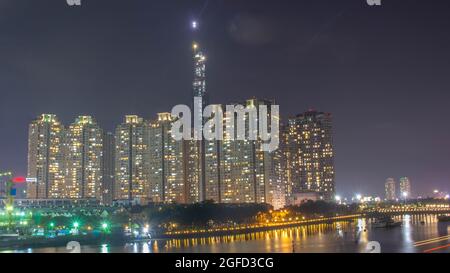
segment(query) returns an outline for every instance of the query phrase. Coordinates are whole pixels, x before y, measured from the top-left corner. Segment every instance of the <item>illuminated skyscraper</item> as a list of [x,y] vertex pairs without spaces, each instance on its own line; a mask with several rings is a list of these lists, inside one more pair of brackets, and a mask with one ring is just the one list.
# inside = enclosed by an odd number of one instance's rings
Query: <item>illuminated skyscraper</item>
[[149,179],[150,164],[149,163],[149,127],[143,119],[134,115],[128,115],[122,124],[117,127],[116,131],[115,176],[115,199],[134,201],[135,200],[144,203],[148,202],[150,197],[149,186],[150,186]]
[[[205,155],[207,168],[205,174],[206,179],[205,188],[205,192],[206,200],[211,200],[218,203],[267,203],[279,208],[284,206],[284,187],[281,180],[281,159],[279,156],[278,151],[268,152],[262,150],[263,141],[258,138],[257,140],[237,140],[235,134],[234,138],[224,129],[224,136],[223,140],[211,141],[205,141],[206,146]],[[271,120],[270,106],[273,102],[265,100],[249,99],[242,104],[247,110],[256,112],[256,118],[260,120],[259,113],[259,109],[260,105],[267,105],[269,110],[268,115],[268,120]],[[239,117],[236,113],[234,119],[236,123],[238,118],[243,118],[245,123],[245,131],[249,132],[249,115],[248,112]],[[229,116],[224,116],[224,125],[232,118]]]
[[91,116],[79,116],[74,123],[69,126],[66,136],[66,166],[65,197],[71,199],[81,199],[94,198],[101,200],[102,167],[103,153],[103,131]]
[[293,194],[294,192],[294,187],[293,183],[294,179],[295,168],[299,167],[297,163],[295,166],[296,161],[294,156],[296,153],[293,144],[295,138],[291,137],[296,135],[294,131],[289,124],[280,124],[280,147],[277,153],[277,157],[279,160],[280,175],[284,190],[284,194],[286,202]]
[[[189,203],[204,201],[208,199],[206,185],[207,177],[206,172],[207,168],[206,159],[206,151],[208,144],[202,139],[201,141],[193,140],[184,142],[184,164],[185,171],[184,171],[186,187],[187,201]],[[194,68],[192,88],[193,102],[192,109],[197,109],[198,113],[193,113],[192,121],[195,128],[196,123],[195,114],[199,116],[203,113],[203,110],[208,103],[209,105],[209,98],[206,89],[206,57],[197,42],[193,42],[192,46],[193,52],[193,58]],[[191,21],[191,27],[194,33],[199,29],[199,23],[196,21]],[[199,136],[203,132],[198,132],[194,129],[192,134]],[[201,101],[196,102],[195,98],[201,98]]]
[[192,203],[199,202],[199,181],[200,166],[198,141],[191,141],[185,140],[177,141],[173,139],[171,132],[171,128],[174,121],[170,113],[159,113],[158,118],[150,123],[150,196],[152,202],[181,203]]
[[[202,117],[203,110],[209,102],[208,95],[206,89],[206,57],[200,48],[199,43],[193,43],[193,52],[194,68],[193,91],[194,102],[193,109],[196,109],[197,113],[193,113],[193,120],[194,128],[199,128],[195,125],[199,122],[204,123],[204,120],[195,120],[195,116]],[[209,191],[208,184],[211,184],[211,179],[216,179],[209,177],[218,175],[214,171],[214,167],[209,166],[207,161],[214,160],[217,156],[213,151],[216,144],[214,141],[212,142],[205,141],[202,137],[202,140],[198,141],[199,151],[198,159],[200,160],[199,165],[200,165],[199,172],[200,184],[199,193],[201,201],[210,200],[218,200],[217,194]],[[194,135],[202,136],[202,132],[198,132],[194,129]],[[195,98],[201,98],[201,100],[195,100]]]
[[392,178],[388,178],[385,183],[385,199],[389,201],[394,201],[396,198],[396,184],[394,179]]
[[[282,184],[280,170],[281,164],[278,150],[271,152],[261,150],[263,142],[258,136],[258,140],[238,140],[234,141],[234,147],[232,150],[235,154],[230,158],[234,159],[235,165],[231,168],[235,170],[233,181],[236,181],[235,196],[235,201],[248,203],[252,202],[259,203],[267,203],[273,205],[278,208],[284,205],[284,188]],[[253,109],[257,114],[257,120],[262,119],[259,110],[262,105],[267,106],[267,122],[272,120],[271,105],[275,103],[271,100],[249,99],[242,104],[249,110]],[[249,118],[249,113],[245,117],[246,131],[250,133]],[[279,123],[279,116],[275,118]],[[268,130],[272,130],[269,126]]]
[[64,139],[64,127],[55,115],[49,114],[43,114],[35,120],[29,125],[28,146],[28,171],[27,176],[32,179],[27,185],[27,198],[36,199],[63,198],[64,196],[65,177],[64,172],[64,155],[63,151]]
[[150,190],[151,200],[154,202],[181,203],[186,203],[186,188],[184,171],[184,154],[183,141],[178,141],[174,140],[171,134],[172,117],[170,113],[158,113],[158,119],[150,123]]
[[[204,140],[201,147],[203,147],[204,151],[203,155],[204,157],[204,172],[203,177],[204,181],[203,186],[204,186],[203,191],[205,200],[213,201],[218,203],[222,203],[222,197],[220,189],[220,186],[223,178],[222,173],[221,165],[223,157],[222,154],[222,147],[223,141],[219,140]],[[222,107],[221,105],[212,105],[210,106],[216,109],[213,111],[221,111]]]
[[197,203],[201,201],[201,181],[200,177],[201,175],[200,144],[201,142],[193,140],[185,140],[183,146],[184,178],[186,189],[186,203]]
[[288,185],[292,185],[294,193],[309,191],[320,193],[325,200],[333,200],[335,191],[334,156],[332,138],[332,119],[331,114],[327,113],[313,111],[309,111],[290,119],[286,133],[288,134],[287,147],[287,161],[289,162],[288,171]]
[[195,43],[193,44],[194,58],[194,69],[193,92],[193,97],[202,97],[202,105],[198,109],[203,109],[209,102],[208,95],[206,89],[206,57],[200,48],[199,44]]
[[400,195],[402,199],[410,199],[411,197],[411,185],[410,181],[408,177],[404,177],[400,178],[400,186],[399,184],[400,191]]

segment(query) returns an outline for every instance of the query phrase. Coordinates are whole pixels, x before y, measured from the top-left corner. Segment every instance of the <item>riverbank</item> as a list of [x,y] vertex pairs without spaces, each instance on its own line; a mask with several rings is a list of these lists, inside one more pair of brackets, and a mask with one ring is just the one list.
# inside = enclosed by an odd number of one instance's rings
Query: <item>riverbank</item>
[[[375,215],[368,213],[360,213],[356,214],[332,217],[326,217],[314,219],[300,220],[275,223],[254,224],[243,226],[193,230],[182,230],[164,233],[155,235],[151,240],[161,240],[184,239],[209,237],[220,236],[230,236],[258,232],[262,232],[311,225],[327,223],[331,224],[337,222],[348,221],[352,222],[359,218],[373,218]],[[69,241],[76,241],[83,245],[121,245],[149,240],[138,240],[119,234],[89,234],[87,235],[80,235],[76,236],[72,235],[53,238],[39,237],[23,237],[11,238],[0,240],[0,250],[15,249],[39,248],[50,247],[65,247]],[[388,214],[420,214],[417,212],[400,212],[396,211],[395,213],[385,213]],[[444,212],[440,211],[435,213],[426,213],[429,214],[441,214]]]
[[22,236],[4,239],[0,240],[0,250],[11,249],[41,248],[44,247],[65,247],[69,242],[74,241],[78,242],[83,245],[100,245],[104,244],[119,245],[129,242],[126,237],[118,234],[112,235],[108,234],[108,235],[103,234],[101,235],[87,234],[89,235],[70,235],[51,238],[40,236],[39,237],[33,236],[35,237],[28,236],[26,237]]
[[344,221],[353,220],[358,218],[363,217],[363,214],[354,214],[350,215],[331,217],[326,217],[314,219],[289,221],[287,222],[272,223],[254,224],[250,225],[233,227],[215,228],[210,229],[190,230],[183,230],[170,232],[166,232],[163,236],[164,239],[182,239],[204,237],[214,236],[233,235],[256,232],[260,232],[293,227],[306,225],[310,225],[324,223],[331,223],[340,221]]
[[[172,232],[168,232],[154,236],[153,240],[162,240],[177,239],[196,238],[214,236],[235,235],[256,232],[260,232],[306,225],[310,225],[324,223],[331,223],[339,221],[345,221],[357,219],[363,214],[354,214],[352,215],[342,216],[294,221],[278,223],[256,224],[244,226],[240,226],[231,228],[220,228],[204,230],[189,230]],[[120,245],[146,240],[138,240],[119,234],[88,234],[86,235],[72,235],[50,238],[41,236],[39,237],[16,237],[0,240],[0,250],[11,249],[44,248],[42,247],[65,247],[69,242],[74,241],[78,242],[82,245],[101,245],[105,244],[116,245]]]

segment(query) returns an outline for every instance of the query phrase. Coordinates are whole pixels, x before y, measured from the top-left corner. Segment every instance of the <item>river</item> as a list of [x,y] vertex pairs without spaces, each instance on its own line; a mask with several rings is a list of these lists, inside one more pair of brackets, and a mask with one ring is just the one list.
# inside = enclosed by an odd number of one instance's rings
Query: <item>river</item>
[[[439,223],[435,215],[405,215],[394,218],[403,222],[402,227],[384,228],[372,228],[370,219],[359,219],[352,221],[318,224],[269,231],[227,236],[187,239],[153,240],[149,242],[131,243],[120,246],[105,245],[87,246],[81,246],[81,253],[294,253],[336,253],[340,252],[349,253],[367,252],[379,246],[382,253],[417,253],[426,252],[449,253],[450,223]],[[50,247],[44,248],[17,250],[4,250],[0,252],[43,253],[61,253],[70,252],[64,247]]]

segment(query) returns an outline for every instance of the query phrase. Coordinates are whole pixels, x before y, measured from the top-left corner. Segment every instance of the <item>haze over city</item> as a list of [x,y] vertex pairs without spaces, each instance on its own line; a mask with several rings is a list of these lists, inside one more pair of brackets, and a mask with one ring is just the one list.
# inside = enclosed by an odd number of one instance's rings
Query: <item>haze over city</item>
[[424,5],[423,1],[408,1],[408,5],[397,1],[384,1],[382,7],[370,7],[363,0],[335,1],[284,1],[161,1],[83,1],[82,8],[68,8],[65,1],[22,1],[2,0],[0,6],[0,57],[2,61],[0,68],[0,167],[26,175],[27,136],[29,123],[41,113],[54,113],[66,124],[72,123],[77,115],[91,114],[105,130],[113,131],[126,114],[137,114],[146,118],[154,118],[158,112],[169,111],[176,104],[189,104],[192,96],[192,33],[189,22],[198,20],[201,33],[199,37],[208,59],[207,76],[208,92],[212,103],[234,102],[253,97],[273,99],[279,104],[283,119],[311,109],[333,113],[333,123],[337,193],[348,196],[356,192],[383,195],[385,178],[409,176],[414,194],[430,194],[433,189],[448,190],[450,155],[450,128],[445,119],[450,113],[448,106],[450,81],[448,77],[450,59],[448,27],[448,6],[445,1],[434,1],[432,5]]

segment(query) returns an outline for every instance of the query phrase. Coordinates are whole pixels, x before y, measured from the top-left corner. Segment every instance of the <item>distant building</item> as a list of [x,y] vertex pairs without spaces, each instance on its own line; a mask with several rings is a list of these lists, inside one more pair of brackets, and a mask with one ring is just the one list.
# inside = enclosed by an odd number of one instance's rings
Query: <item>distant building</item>
[[66,147],[65,151],[66,169],[66,175],[64,197],[71,199],[85,199],[94,198],[100,201],[102,196],[101,187],[103,172],[102,173],[103,156],[103,131],[91,116],[79,116],[74,123],[69,126],[66,135]]
[[287,128],[283,129],[284,136],[282,136],[282,147],[287,166],[286,167],[286,179],[287,187],[292,194],[312,191],[321,194],[325,200],[329,201],[334,200],[335,187],[334,157],[332,131],[332,119],[331,114],[327,113],[313,111],[309,111],[290,119]]
[[36,199],[55,199],[64,197],[65,175],[64,171],[65,165],[64,154],[63,150],[64,146],[64,127],[55,115],[49,114],[43,114],[35,120],[29,125],[28,144],[28,172],[27,176],[34,181],[27,183],[27,198]]
[[388,201],[392,201],[396,200],[396,184],[394,179],[392,178],[388,178],[385,183],[385,199]]
[[408,177],[404,177],[400,178],[400,195],[402,199],[410,199],[412,196],[411,189],[411,185],[410,181]]
[[149,125],[141,118],[134,115],[129,115],[125,117],[124,122],[117,127],[116,132],[115,171],[115,199],[124,200],[134,200],[139,199],[140,203],[145,204],[149,199],[149,155]]

